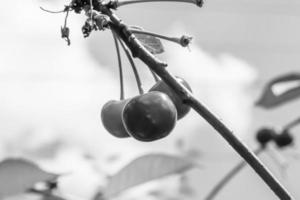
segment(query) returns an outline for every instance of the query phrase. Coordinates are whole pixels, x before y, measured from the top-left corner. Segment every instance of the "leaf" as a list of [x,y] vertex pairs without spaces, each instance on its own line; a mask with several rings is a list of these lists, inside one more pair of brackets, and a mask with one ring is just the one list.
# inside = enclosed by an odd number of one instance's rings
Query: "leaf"
[[[134,34],[136,37],[147,50],[153,54],[159,54],[164,52],[164,48],[161,41],[156,37],[153,36],[140,33],[134,33]],[[133,26],[132,26],[129,28],[138,30],[143,31],[143,29],[139,27]]]
[[258,101],[257,100],[256,105],[265,108],[273,108],[277,106],[281,105],[295,99],[296,98],[300,97],[300,74],[294,73],[290,73],[292,74],[287,74],[276,78],[272,80],[266,85],[262,94]]
[[184,172],[192,168],[198,166],[192,162],[181,157],[161,154],[150,154],[148,155],[142,156],[136,159],[131,162],[117,173],[110,178],[107,186],[105,192],[105,196],[108,197],[114,196],[123,191],[130,188],[143,183],[169,175],[180,173]]
[[6,159],[0,163],[0,198],[7,196],[14,195],[26,192],[29,189],[33,187],[36,183],[40,182],[51,181],[57,178],[58,175],[46,172],[39,168],[37,165],[30,161],[23,159]]
[[42,199],[40,200],[66,200],[66,199],[53,194],[49,194],[47,195],[43,195]]

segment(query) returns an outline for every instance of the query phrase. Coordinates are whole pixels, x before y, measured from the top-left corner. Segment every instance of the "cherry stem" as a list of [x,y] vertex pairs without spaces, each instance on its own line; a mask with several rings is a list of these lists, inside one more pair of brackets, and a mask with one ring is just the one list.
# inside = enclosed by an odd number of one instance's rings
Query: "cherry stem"
[[156,83],[157,82],[160,80],[156,74],[150,69],[149,69]]
[[156,2],[176,2],[187,3],[191,3],[196,5],[200,7],[202,7],[203,3],[203,0],[125,0],[123,1],[116,1],[116,7],[118,7],[126,5],[139,3]]
[[69,9],[68,11],[67,9],[65,18],[64,23],[64,27],[68,26],[67,25],[67,22],[69,14]]
[[125,45],[122,40],[118,37],[118,39],[128,59],[132,67],[136,81],[139,92],[139,94],[144,94],[144,89],[143,91],[142,85],[139,74],[137,70],[137,69],[129,50]]
[[118,60],[119,72],[120,89],[120,100],[123,100],[124,98],[124,85],[123,74],[122,63],[120,51],[119,47],[118,40],[114,32],[112,32],[113,37],[115,44]]
[[152,54],[143,46],[129,29],[127,25],[124,24],[122,20],[117,17],[112,11],[105,6],[99,4],[99,11],[108,16],[111,22],[109,26],[125,43],[130,49],[132,53],[133,57],[137,57],[141,60],[154,72],[181,98],[184,103],[188,105],[192,108],[208,122],[235,150],[239,155],[245,159],[245,160],[256,172],[265,182],[280,199],[284,200],[288,200],[293,199],[289,193],[274,176],[259,159],[224,123],[218,118],[205,106],[195,98],[191,92],[183,85],[177,81],[175,76],[169,73],[166,69],[167,64],[163,62],[158,59]]
[[142,30],[138,30],[133,28],[128,29],[133,33],[140,34],[148,35],[159,38],[176,43],[182,46],[183,47],[187,47],[190,43],[192,39],[192,37],[183,35],[183,36],[179,37],[181,38],[175,37],[170,37],[162,35],[155,33]]
[[[204,199],[207,200],[213,200],[222,189],[227,185],[229,181],[233,179],[235,175],[237,175],[246,165],[247,167],[247,162],[245,162],[244,160],[240,162],[233,168],[218,182]],[[258,155],[263,152],[265,148],[261,146],[261,147],[254,151],[254,154]]]
[[299,123],[300,125],[300,117],[298,118],[297,118],[294,120],[290,122],[283,127],[283,130],[288,130],[298,125]]

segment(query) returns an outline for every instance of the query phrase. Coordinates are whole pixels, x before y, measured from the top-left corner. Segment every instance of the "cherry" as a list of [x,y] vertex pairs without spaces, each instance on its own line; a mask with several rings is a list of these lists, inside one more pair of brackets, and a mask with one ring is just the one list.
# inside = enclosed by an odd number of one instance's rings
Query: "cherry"
[[280,148],[286,147],[292,144],[293,143],[293,139],[294,139],[292,135],[290,134],[288,130],[284,130],[281,134],[276,135],[275,140],[276,145]]
[[107,131],[114,136],[121,138],[130,137],[125,128],[122,121],[122,113],[124,106],[125,106],[129,99],[119,101],[115,100],[111,100],[106,103],[102,108],[101,113],[101,117],[102,123]]
[[263,128],[259,130],[258,131],[256,135],[256,140],[263,146],[264,146],[269,142],[275,138],[276,134],[275,130],[270,128]]
[[153,91],[134,97],[128,101],[123,110],[123,122],[126,129],[129,134],[134,138],[141,141],[148,142],[160,139],[167,136],[172,130],[175,126],[177,117],[177,113],[176,108],[172,101],[165,93]]
[[[163,81],[161,80],[157,82],[149,91],[159,91],[164,93],[168,95],[173,102],[177,110],[177,118],[178,120],[182,118],[190,111],[190,107],[182,102],[182,100],[167,84]],[[183,79],[179,77],[176,77],[177,80],[182,84],[190,91],[192,92],[192,90],[189,84]]]

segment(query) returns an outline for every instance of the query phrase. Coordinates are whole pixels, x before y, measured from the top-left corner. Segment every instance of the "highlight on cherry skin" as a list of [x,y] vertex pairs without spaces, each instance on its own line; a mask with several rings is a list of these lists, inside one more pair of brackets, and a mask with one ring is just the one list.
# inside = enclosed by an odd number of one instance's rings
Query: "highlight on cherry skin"
[[170,98],[165,94],[161,92],[153,91],[134,97],[128,101],[123,110],[122,116],[124,125],[128,133],[134,138],[140,141],[148,142],[160,139],[166,137],[172,131],[175,126],[177,119],[177,111],[175,106]]
[[[182,118],[187,115],[187,114],[190,110],[191,109],[190,106],[184,104],[179,96],[163,81],[161,80],[157,82],[149,91],[157,91],[162,92],[168,95],[173,102],[177,110],[177,118],[178,120]],[[189,84],[184,79],[180,77],[176,77],[177,81],[184,85],[191,93],[192,91],[192,90]]]
[[102,123],[107,131],[112,135],[119,138],[126,138],[131,136],[127,133],[127,132],[123,124],[122,117],[122,111],[129,99],[126,99],[122,100],[111,100],[106,103],[102,108],[101,113],[101,117]]

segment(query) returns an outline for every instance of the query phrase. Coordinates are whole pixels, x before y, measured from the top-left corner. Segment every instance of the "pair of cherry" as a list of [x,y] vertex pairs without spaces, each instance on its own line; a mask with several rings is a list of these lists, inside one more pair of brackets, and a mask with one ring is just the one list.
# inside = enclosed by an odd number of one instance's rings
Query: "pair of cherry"
[[288,129],[283,130],[281,133],[277,133],[276,130],[275,130],[271,128],[262,128],[257,132],[256,137],[257,141],[263,146],[264,146],[269,143],[269,142],[274,141],[277,146],[277,147],[282,148],[289,146],[293,144],[293,139],[294,139]]
[[[132,137],[140,141],[148,142],[160,139],[166,137],[176,125],[176,121],[184,117],[189,111],[190,107],[184,104],[179,96],[173,92],[173,90],[164,82],[160,80],[146,93],[132,98],[116,101],[118,100],[111,100],[104,105],[101,112],[101,119],[104,126],[109,133],[120,138]],[[177,77],[178,81],[191,91],[189,84],[181,78]]]

